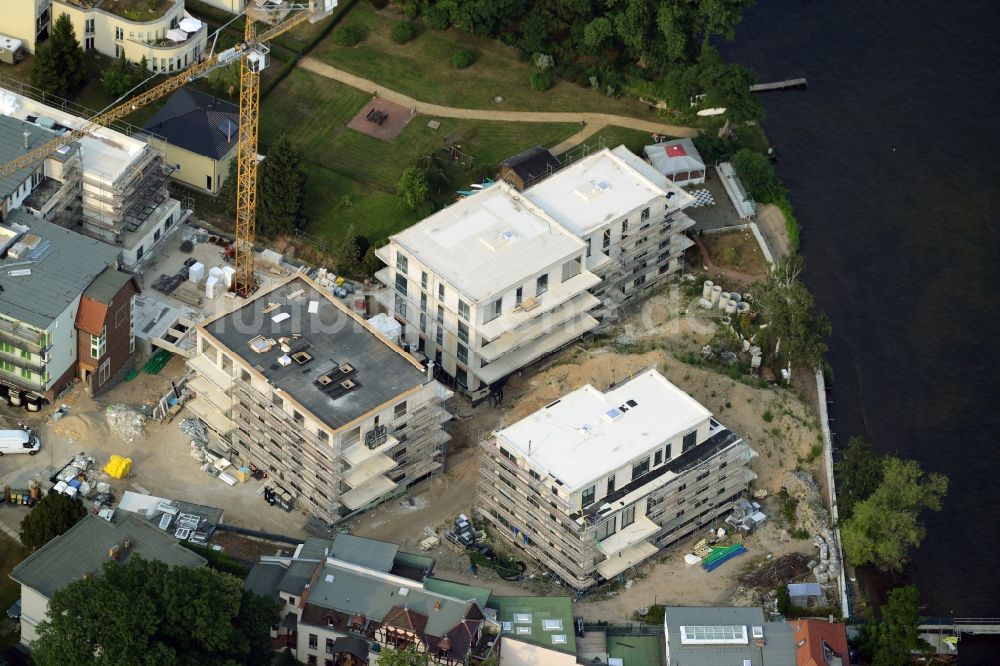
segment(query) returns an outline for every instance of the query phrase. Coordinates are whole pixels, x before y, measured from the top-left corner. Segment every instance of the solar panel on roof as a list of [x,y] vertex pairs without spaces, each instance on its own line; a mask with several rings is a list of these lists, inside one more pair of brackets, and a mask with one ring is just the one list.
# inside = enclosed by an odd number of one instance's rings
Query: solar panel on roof
[[231,120],[227,118],[222,118],[217,125],[217,130],[228,138],[234,135],[238,129],[237,125]]

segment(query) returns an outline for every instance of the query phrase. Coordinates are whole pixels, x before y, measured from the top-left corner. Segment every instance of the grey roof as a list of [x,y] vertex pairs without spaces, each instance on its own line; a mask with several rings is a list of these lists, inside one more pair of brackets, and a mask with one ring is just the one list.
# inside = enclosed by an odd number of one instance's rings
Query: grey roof
[[[721,664],[746,664],[750,666],[796,666],[794,632],[786,622],[765,622],[762,609],[758,607],[666,607],[665,620],[667,639],[667,666],[717,666]],[[746,625],[749,640],[747,645],[681,645],[680,626],[721,626]],[[753,626],[763,627],[764,647],[757,647],[751,635]]]
[[[349,312],[345,306],[301,276],[297,276],[278,287],[203,326],[203,330],[248,364],[256,368],[275,387],[282,390],[319,420],[335,430],[385,404],[401,400],[401,395],[428,383],[426,375],[415,362],[398,347],[390,343],[368,323]],[[268,352],[257,354],[248,343],[258,335],[271,339],[297,335],[301,336],[291,341],[292,351],[305,350],[313,359],[304,365],[293,362],[284,367],[277,361],[283,353],[277,344]],[[349,364],[356,371],[350,377],[357,387],[336,398],[318,387],[316,382],[319,377],[337,370],[339,364]],[[271,302],[281,306],[264,314],[263,309]],[[310,302],[317,302],[317,313],[308,312]],[[291,316],[276,323],[274,318],[284,313]],[[292,294],[299,291],[305,292],[293,299]]]
[[289,564],[278,586],[278,590],[294,595],[300,595],[316,570],[325,560],[328,552],[332,546],[332,542],[328,539],[324,539],[316,537],[308,537],[299,551],[297,558]]
[[132,542],[128,551],[123,549],[119,561],[123,561],[134,555],[150,560],[160,561],[171,566],[199,567],[207,563],[203,557],[182,546],[177,539],[135,514],[128,512],[117,512],[111,522],[89,514],[64,534],[53,539],[14,568],[11,574],[12,579],[35,590],[49,598],[57,591],[84,576],[98,573],[109,559],[109,548],[122,545],[126,539]]
[[[568,654],[576,654],[576,636],[574,631],[573,604],[571,597],[511,596],[490,596],[489,606],[497,609],[497,621],[510,624],[502,626],[502,634],[525,642]],[[544,624],[548,619],[561,621],[561,629],[547,629]],[[553,635],[566,636],[566,643],[553,643]],[[529,632],[523,633],[526,627]]]
[[244,582],[244,590],[260,595],[277,598],[279,584],[286,572],[286,568],[279,564],[266,562],[257,562],[250,570]]
[[819,583],[791,583],[787,585],[789,596],[794,597],[823,596],[823,592]]
[[170,96],[165,104],[145,125],[144,129],[162,137],[171,144],[216,160],[222,159],[238,145],[239,111],[236,105],[185,86]]
[[122,271],[110,269],[106,269],[92,281],[83,292],[85,296],[98,302],[106,304],[110,304],[112,300],[119,292],[125,284],[134,279],[133,275]]
[[[5,164],[24,154],[24,129],[29,130],[28,149],[35,149],[56,137],[55,133],[35,125],[10,116],[0,115],[0,164]],[[41,160],[8,175],[0,177],[0,201],[7,198],[26,180],[41,161]]]
[[536,145],[504,160],[501,164],[513,170],[526,185],[546,175],[552,170],[557,170],[561,166],[559,160],[547,149]]
[[399,546],[391,543],[341,533],[336,536],[329,554],[334,558],[386,573],[391,570]]
[[[23,264],[29,259],[8,257],[0,260],[0,312],[29,325],[44,329],[76,299],[78,299],[94,278],[117,260],[120,255],[119,249],[105,243],[44,221],[36,219],[17,209],[8,217],[8,222],[28,226],[30,233],[39,235],[42,240],[36,248],[33,263]],[[8,270],[31,269],[30,275],[10,276]]]
[[[425,632],[432,636],[442,636],[461,622],[475,602],[459,600],[452,597],[427,591],[417,583],[394,577],[381,575],[377,572],[366,573],[336,565],[327,564],[322,570],[314,583],[310,586],[308,600],[310,604],[350,614],[360,613],[371,619],[380,621],[395,607],[402,607],[427,618]],[[440,608],[435,607],[436,602],[440,602]]]

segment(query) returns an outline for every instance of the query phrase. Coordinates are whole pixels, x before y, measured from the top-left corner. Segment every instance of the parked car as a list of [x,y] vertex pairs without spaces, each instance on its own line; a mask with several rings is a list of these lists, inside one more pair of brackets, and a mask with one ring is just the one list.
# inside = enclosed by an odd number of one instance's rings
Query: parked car
[[40,441],[38,437],[34,435],[29,431],[22,429],[17,430],[0,430],[0,456],[9,453],[27,453],[31,455],[36,455],[40,448]]
[[7,616],[12,619],[19,620],[21,616],[21,600],[19,597],[16,602],[9,608],[7,610]]

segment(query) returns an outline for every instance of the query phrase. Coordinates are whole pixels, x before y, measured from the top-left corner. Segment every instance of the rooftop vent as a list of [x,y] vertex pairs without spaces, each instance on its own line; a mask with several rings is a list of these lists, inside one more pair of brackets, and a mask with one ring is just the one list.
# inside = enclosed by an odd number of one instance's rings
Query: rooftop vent
[[259,354],[267,352],[274,346],[275,342],[274,340],[268,339],[261,336],[257,336],[247,342],[251,349],[255,352]]
[[296,363],[300,365],[304,365],[314,359],[313,358],[312,355],[305,351],[299,351],[291,355],[291,357]]
[[517,236],[513,230],[505,230],[498,233],[500,240],[507,242],[515,240]]
[[329,374],[325,374],[316,379],[317,383],[324,387],[329,385],[333,383],[333,378],[328,375]]
[[400,587],[398,591],[399,595],[402,596],[407,596],[409,592],[409,589],[405,587]]
[[340,384],[341,387],[348,390],[355,388],[356,384],[352,381],[348,379],[349,380],[343,380]]
[[761,639],[764,637],[763,628],[762,626],[752,626],[752,637],[756,639]]
[[613,408],[604,413],[604,417],[610,422],[613,422],[622,416],[624,412],[617,408]]

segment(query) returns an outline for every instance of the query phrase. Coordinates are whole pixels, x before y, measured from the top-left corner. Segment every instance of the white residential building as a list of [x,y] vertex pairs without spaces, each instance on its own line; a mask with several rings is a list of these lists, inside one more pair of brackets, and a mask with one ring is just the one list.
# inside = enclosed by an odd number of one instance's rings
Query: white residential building
[[590,385],[573,391],[518,422],[497,431],[482,443],[476,511],[502,535],[518,545],[571,587],[582,591],[615,577],[656,553],[660,549],[727,515],[755,476],[747,464],[757,454],[739,437],[715,420],[710,412],[652,368],[605,393]]
[[572,163],[526,190],[523,194],[587,245],[587,268],[603,279],[592,292],[602,300],[601,323],[606,324],[617,318],[619,306],[643,292],[647,291],[683,268],[683,252],[694,243],[683,234],[695,224],[682,210],[695,202],[692,196],[672,183],[623,146],[613,149],[604,149]]
[[693,243],[682,233],[694,224],[682,211],[695,200],[622,146],[613,150],[604,149],[568,166],[521,192],[502,181],[458,202],[395,236],[376,255],[388,265],[375,275],[390,288],[381,300],[404,326],[404,340],[432,359],[473,400],[487,396],[505,377],[616,318],[623,303],[683,269],[683,252]]
[[412,227],[390,238],[390,243],[378,251],[378,257],[388,265],[375,275],[392,289],[383,295],[384,304],[404,326],[404,341],[428,357],[474,399],[486,396],[494,383],[595,328],[599,322],[587,312],[600,303],[590,292],[600,281],[585,265],[585,244],[506,182],[498,182],[478,193],[440,211]]

